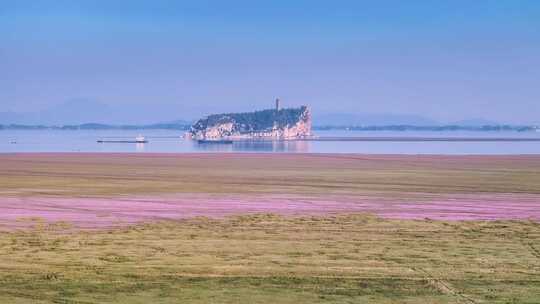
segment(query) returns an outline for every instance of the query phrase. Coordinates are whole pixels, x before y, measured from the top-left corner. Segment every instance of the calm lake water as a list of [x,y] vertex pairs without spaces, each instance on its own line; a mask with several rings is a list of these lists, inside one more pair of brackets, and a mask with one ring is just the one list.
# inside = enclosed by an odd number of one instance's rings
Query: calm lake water
[[[385,154],[540,154],[540,142],[479,142],[429,141],[411,142],[389,141],[256,141],[236,142],[232,145],[202,144],[181,138],[183,132],[170,130],[146,130],[142,131],[116,130],[0,130],[0,153],[22,152],[156,152],[177,153],[200,152],[279,152],[302,153],[362,153]],[[540,138],[540,133],[536,132],[416,132],[409,131],[397,132],[378,131],[374,132],[362,131],[315,131],[316,135],[323,137],[335,136],[340,137],[463,137],[474,138],[478,137],[507,138]],[[132,140],[139,134],[144,135],[149,142],[145,144],[123,143],[97,143],[97,139],[114,140]]]

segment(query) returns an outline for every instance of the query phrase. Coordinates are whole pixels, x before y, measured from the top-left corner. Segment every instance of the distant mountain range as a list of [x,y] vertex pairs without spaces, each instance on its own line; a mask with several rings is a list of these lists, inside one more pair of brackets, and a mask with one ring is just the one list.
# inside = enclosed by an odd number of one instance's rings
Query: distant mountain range
[[[147,128],[151,126],[167,126],[175,128],[193,124],[195,120],[183,119],[175,120],[169,118],[183,114],[176,110],[158,107],[154,108],[139,106],[128,108],[121,106],[114,107],[95,101],[84,99],[75,99],[41,111],[23,113],[13,112],[0,112],[0,125],[39,126],[65,126],[70,129],[78,126],[87,127],[91,125],[113,128],[123,127],[130,128]],[[326,113],[314,113],[313,118],[314,127],[342,126],[369,127],[378,126],[463,126],[468,127],[497,126],[504,125],[504,123],[478,118],[443,123],[420,115],[398,114]]]
[[78,124],[90,121],[95,122],[105,122],[105,120],[113,119],[115,118],[110,116],[114,113],[107,105],[96,102],[84,100],[71,100],[60,105],[41,111],[21,113],[9,112],[0,112],[0,123],[7,124],[19,124],[42,125],[53,125]]
[[[191,121],[181,120],[173,120],[176,111],[159,107],[153,108],[149,106],[141,106],[139,105],[130,107],[120,106],[110,106],[96,101],[84,99],[74,99],[41,111],[20,113],[18,112],[0,112],[0,124],[6,125],[13,124],[59,126],[68,125],[75,125],[89,123],[107,124],[110,125],[128,124],[132,125],[139,124],[153,124],[153,122],[165,120],[165,123],[191,123]],[[175,115],[181,115],[180,112]]]
[[470,126],[490,126],[501,125],[501,123],[499,122],[484,119],[476,118],[474,119],[470,119],[462,120],[450,123],[451,125]]
[[474,118],[451,122],[442,123],[438,121],[418,115],[396,114],[361,114],[339,113],[330,114],[314,115],[314,124],[318,126],[387,126],[391,125],[424,126],[432,126],[453,125],[473,127],[502,125],[504,123],[478,118]]
[[386,114],[359,114],[337,113],[333,113],[329,114],[314,114],[313,123],[318,126],[333,125],[337,126],[342,125],[370,126],[381,125],[419,125],[417,126],[439,125],[440,123],[434,120],[416,115]]

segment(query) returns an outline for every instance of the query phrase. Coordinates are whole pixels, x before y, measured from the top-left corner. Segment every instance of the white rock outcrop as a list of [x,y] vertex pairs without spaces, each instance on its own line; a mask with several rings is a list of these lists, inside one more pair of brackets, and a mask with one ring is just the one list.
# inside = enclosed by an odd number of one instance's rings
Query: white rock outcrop
[[308,106],[304,106],[297,108],[284,109],[276,110],[267,110],[245,113],[214,114],[199,120],[192,127],[190,133],[191,137],[197,139],[247,138],[267,138],[286,139],[303,138],[311,136],[311,114]]

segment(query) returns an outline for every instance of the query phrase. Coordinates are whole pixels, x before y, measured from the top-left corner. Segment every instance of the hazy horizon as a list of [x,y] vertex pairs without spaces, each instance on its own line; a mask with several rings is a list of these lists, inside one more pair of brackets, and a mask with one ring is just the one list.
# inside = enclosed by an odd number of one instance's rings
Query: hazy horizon
[[[0,125],[20,124],[25,125],[44,125],[51,126],[74,125],[92,123],[97,123],[115,125],[146,125],[164,123],[192,123],[199,119],[211,114],[224,114],[215,112],[209,112],[196,117],[178,117],[178,113],[172,113],[164,114],[165,109],[146,108],[142,107],[132,109],[126,114],[121,107],[112,107],[106,104],[84,99],[74,99],[58,105],[54,105],[50,108],[34,112],[0,112]],[[509,124],[503,121],[496,121],[475,117],[454,121],[438,121],[425,116],[410,114],[382,113],[360,113],[330,112],[312,113],[314,126],[335,125],[362,125],[366,126],[399,125],[431,126],[450,125],[474,126],[495,125]],[[250,112],[272,108],[273,104],[257,109],[238,109],[239,112]],[[284,109],[292,107],[282,103]]]
[[[535,1],[453,1],[449,3],[426,1],[379,1],[375,4],[361,1],[312,1],[257,3],[250,1],[213,2],[129,1],[30,1],[0,4],[0,92],[1,112],[34,113],[53,111],[74,100],[105,105],[106,111],[92,114],[123,123],[144,123],[196,118],[212,113],[258,110],[271,107],[274,98],[280,97],[286,107],[308,104],[316,115],[333,114],[416,116],[443,123],[474,119],[516,124],[540,124],[540,3]],[[81,112],[91,111],[81,106]]]

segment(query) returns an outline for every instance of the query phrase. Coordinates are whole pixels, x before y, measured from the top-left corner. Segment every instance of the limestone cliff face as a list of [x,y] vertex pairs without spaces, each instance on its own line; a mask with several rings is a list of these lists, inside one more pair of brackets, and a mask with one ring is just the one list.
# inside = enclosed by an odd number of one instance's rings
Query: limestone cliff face
[[190,134],[193,138],[200,139],[242,138],[280,138],[284,139],[301,138],[307,137],[311,135],[311,114],[307,106],[303,106],[299,108],[295,108],[276,110],[266,110],[247,113],[235,113],[211,115],[196,122],[191,129]]

